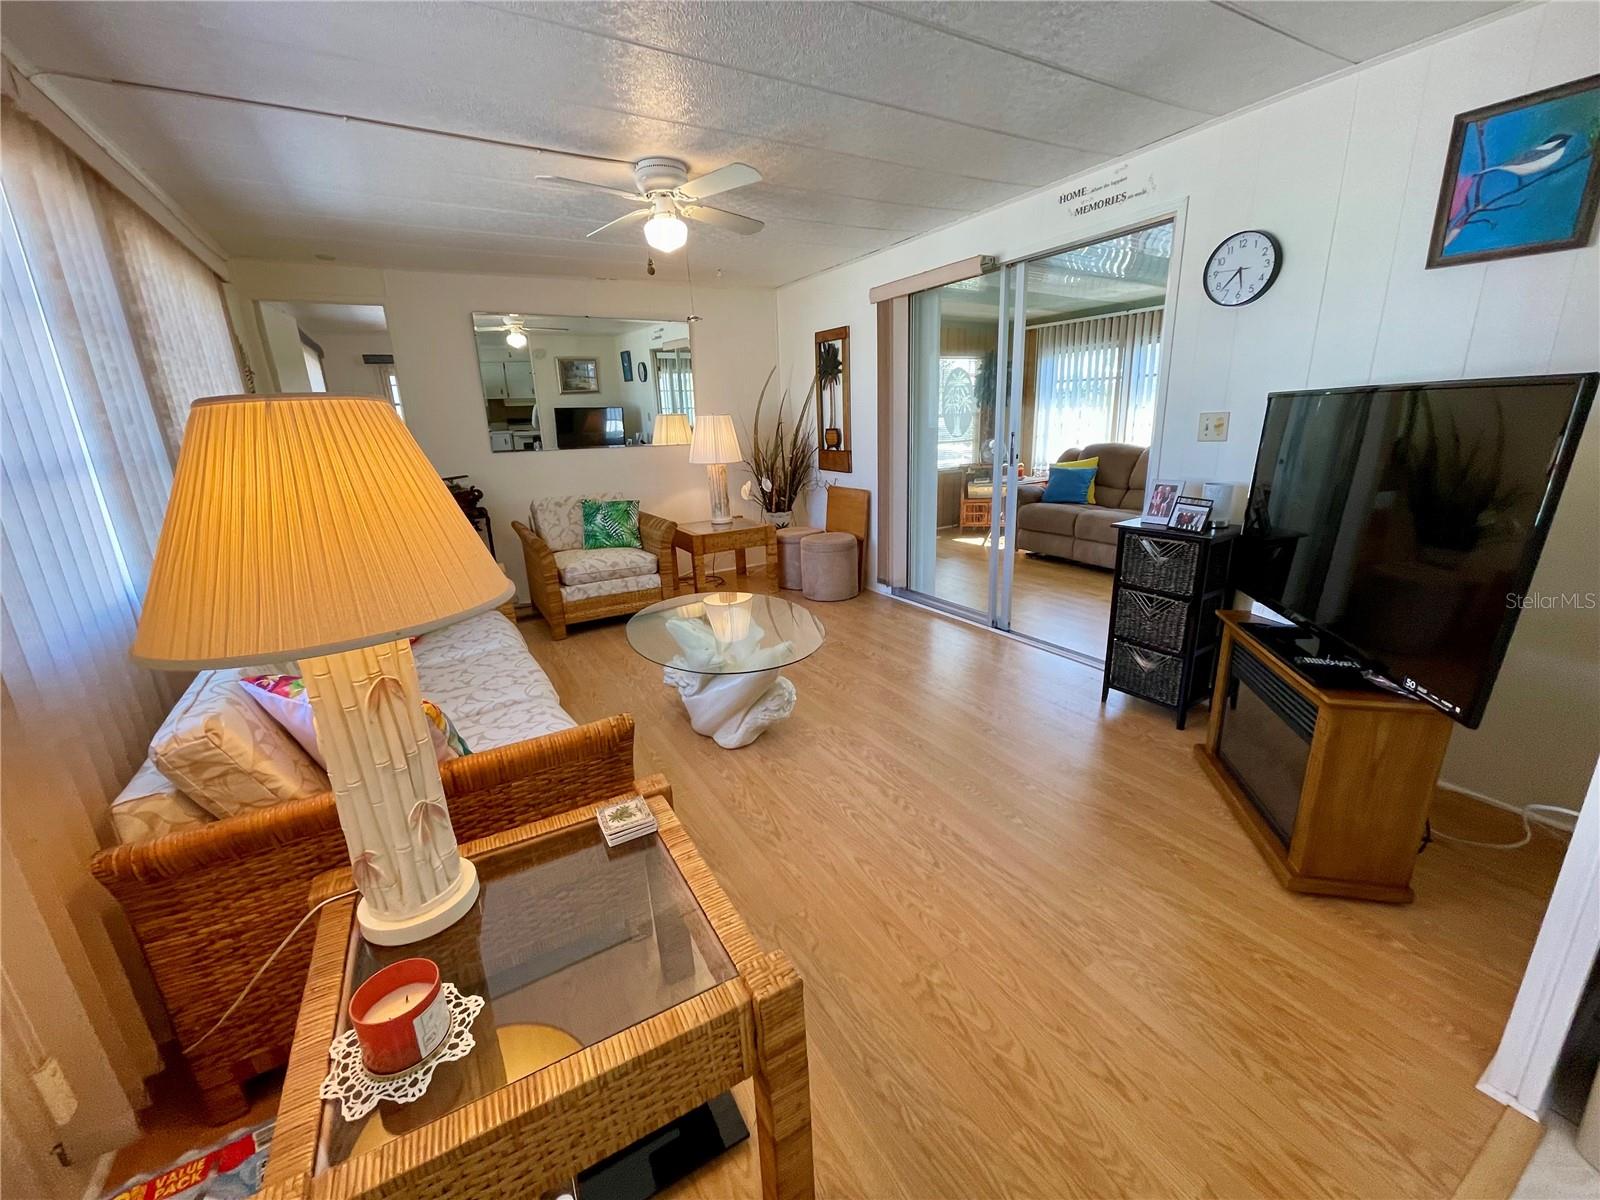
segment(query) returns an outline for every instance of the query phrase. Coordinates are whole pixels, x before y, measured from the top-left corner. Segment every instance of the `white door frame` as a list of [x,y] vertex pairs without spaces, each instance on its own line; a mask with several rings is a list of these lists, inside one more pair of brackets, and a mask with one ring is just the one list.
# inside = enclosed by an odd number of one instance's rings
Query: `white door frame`
[[1477,1085],[1480,1090],[1537,1121],[1548,1105],[1556,1063],[1571,1026],[1581,996],[1600,949],[1600,770],[1598,766],[1584,801],[1521,984],[1497,1052]]

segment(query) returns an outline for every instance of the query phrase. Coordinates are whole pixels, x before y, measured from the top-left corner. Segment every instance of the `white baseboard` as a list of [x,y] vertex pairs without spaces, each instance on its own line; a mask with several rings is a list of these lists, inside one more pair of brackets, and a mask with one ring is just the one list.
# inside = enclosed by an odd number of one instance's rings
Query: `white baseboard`
[[1448,781],[1441,778],[1437,785],[1476,801],[1504,811],[1525,815],[1528,821],[1565,833],[1572,833],[1576,818],[1569,818],[1540,811],[1527,811],[1522,807]]

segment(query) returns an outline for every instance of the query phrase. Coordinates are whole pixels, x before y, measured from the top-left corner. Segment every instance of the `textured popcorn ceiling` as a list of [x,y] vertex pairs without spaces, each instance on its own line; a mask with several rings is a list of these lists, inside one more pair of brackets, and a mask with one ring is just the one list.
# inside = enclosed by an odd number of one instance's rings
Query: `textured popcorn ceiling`
[[[231,255],[431,269],[615,277],[642,276],[646,251],[637,225],[585,241],[585,232],[628,211],[624,200],[541,184],[535,174],[561,174],[632,189],[630,162],[653,153],[684,158],[695,175],[737,159],[759,168],[766,180],[712,202],[768,222],[754,238],[692,225],[690,254],[695,277],[761,285],[785,283],[955,220],[1241,107],[1508,6],[1491,2],[1287,3],[533,4],[244,3],[31,3],[6,6],[5,49],[26,75],[141,171]],[[681,277],[684,254],[657,257],[662,277]]]

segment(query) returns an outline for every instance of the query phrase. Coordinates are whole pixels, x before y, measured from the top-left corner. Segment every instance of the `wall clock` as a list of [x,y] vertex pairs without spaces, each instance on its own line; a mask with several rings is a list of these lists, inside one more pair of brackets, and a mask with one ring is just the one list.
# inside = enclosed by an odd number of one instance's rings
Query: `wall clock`
[[1278,276],[1283,258],[1281,246],[1272,234],[1259,230],[1250,230],[1233,234],[1218,245],[1208,259],[1204,273],[1204,288],[1209,299],[1220,306],[1237,307],[1253,302],[1269,290]]

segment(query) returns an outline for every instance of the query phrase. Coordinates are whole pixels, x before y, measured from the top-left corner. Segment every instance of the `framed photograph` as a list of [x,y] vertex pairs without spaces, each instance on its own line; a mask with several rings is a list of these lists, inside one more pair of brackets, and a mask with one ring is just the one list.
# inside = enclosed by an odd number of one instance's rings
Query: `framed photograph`
[[557,357],[556,361],[561,394],[587,394],[598,393],[600,389],[598,382],[598,361],[594,358],[579,358]]
[[1182,482],[1158,480],[1148,484],[1145,507],[1141,520],[1148,523],[1166,524],[1181,493]]
[[623,349],[620,353],[621,371],[624,382],[634,383],[634,372],[631,352]]
[[1600,190],[1600,164],[1595,153],[1600,134],[1600,74],[1455,116],[1426,266],[1433,268],[1586,246],[1592,232]]
[[1179,497],[1173,504],[1170,516],[1167,523],[1168,528],[1191,533],[1204,533],[1211,519],[1212,505],[1210,500],[1187,497]]

